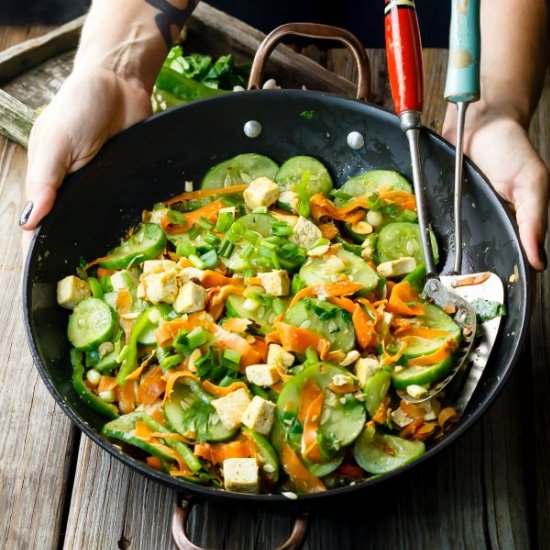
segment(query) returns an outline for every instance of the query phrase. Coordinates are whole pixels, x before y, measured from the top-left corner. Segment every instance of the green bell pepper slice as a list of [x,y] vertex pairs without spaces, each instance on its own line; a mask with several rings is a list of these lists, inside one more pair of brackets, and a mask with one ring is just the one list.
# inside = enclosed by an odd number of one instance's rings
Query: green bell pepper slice
[[122,353],[122,363],[117,376],[117,384],[121,387],[124,383],[127,376],[137,368],[138,364],[138,349],[139,339],[141,335],[155,327],[159,322],[154,318],[159,315],[162,317],[163,310],[156,306],[152,306],[141,313],[135,322],[131,330],[129,340],[126,344],[125,348]]
[[[198,472],[202,467],[202,466],[198,458],[193,452],[185,443],[167,438],[164,440],[166,444],[177,452],[185,462],[191,471],[194,473]],[[151,429],[156,432],[163,433],[172,433],[168,429],[156,421],[147,414],[143,414],[141,420]]]
[[89,406],[93,409],[106,416],[113,419],[119,417],[119,412],[117,407],[104,401],[91,391],[87,387],[84,382],[84,376],[83,353],[75,348],[72,348],[70,354],[70,358],[73,371],[72,378],[72,384],[79,397]]

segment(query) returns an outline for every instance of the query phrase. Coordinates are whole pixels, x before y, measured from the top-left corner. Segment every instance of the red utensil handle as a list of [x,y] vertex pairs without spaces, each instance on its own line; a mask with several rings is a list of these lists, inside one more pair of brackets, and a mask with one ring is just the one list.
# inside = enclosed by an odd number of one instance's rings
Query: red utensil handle
[[403,111],[411,110],[421,112],[423,101],[423,84],[422,51],[420,35],[415,4],[413,0],[386,0],[385,7],[385,37],[388,69],[392,96],[396,113],[400,116]]

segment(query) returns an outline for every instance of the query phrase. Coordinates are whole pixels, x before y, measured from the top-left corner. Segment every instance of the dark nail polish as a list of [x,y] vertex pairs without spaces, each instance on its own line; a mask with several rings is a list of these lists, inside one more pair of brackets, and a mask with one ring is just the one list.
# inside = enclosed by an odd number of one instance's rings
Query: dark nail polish
[[32,212],[34,206],[32,201],[28,201],[23,209],[19,219],[19,224],[20,226],[25,225],[28,221]]
[[548,264],[548,263],[546,251],[543,245],[539,245],[539,255],[541,260],[544,265],[544,268],[545,270]]

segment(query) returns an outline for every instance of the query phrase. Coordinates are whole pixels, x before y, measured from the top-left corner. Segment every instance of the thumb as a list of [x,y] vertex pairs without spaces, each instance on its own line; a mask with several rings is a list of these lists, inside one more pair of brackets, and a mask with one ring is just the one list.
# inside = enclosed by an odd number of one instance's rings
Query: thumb
[[529,262],[535,270],[540,271],[546,269],[546,259],[543,247],[544,237],[546,231],[548,214],[548,176],[545,170],[539,176],[528,183],[520,186],[514,191],[513,200],[520,237],[522,243]]
[[40,128],[36,128],[37,131],[32,133],[29,145],[29,155],[26,179],[27,196],[29,200],[25,206],[21,215],[20,222],[21,227],[26,230],[34,230],[40,222],[52,209],[58,190],[67,172],[70,162],[71,151],[67,140],[61,136],[57,136],[53,139],[46,139],[49,137],[41,134]]

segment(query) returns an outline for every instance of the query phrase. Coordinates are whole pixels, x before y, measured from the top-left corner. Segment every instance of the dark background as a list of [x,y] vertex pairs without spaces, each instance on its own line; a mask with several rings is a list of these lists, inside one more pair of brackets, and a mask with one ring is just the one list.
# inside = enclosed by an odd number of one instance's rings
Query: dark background
[[[261,30],[267,32],[281,23],[300,20],[327,23],[344,27],[357,34],[367,47],[383,47],[383,14],[384,4],[383,0],[337,0],[333,2],[322,2],[318,0],[209,0],[210,4],[231,14]],[[89,1],[85,0],[0,0],[0,24],[26,24],[33,23],[56,24],[66,21],[83,13]],[[450,0],[418,0],[417,4],[423,43],[427,47],[447,47],[450,9]]]

